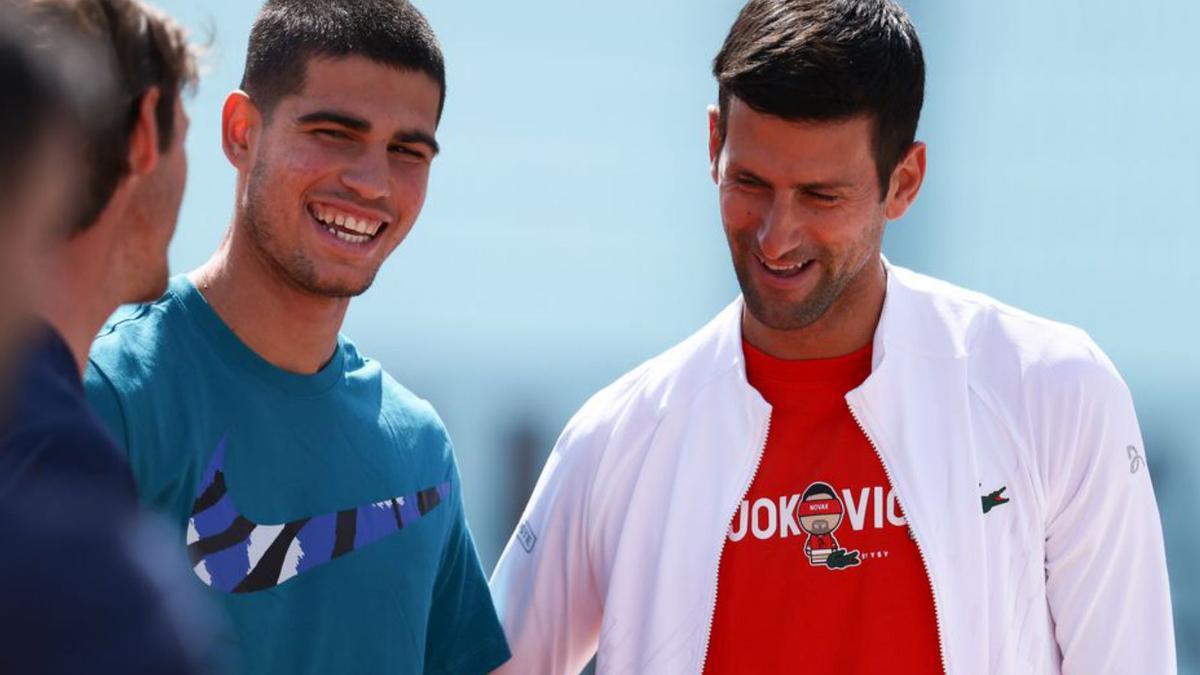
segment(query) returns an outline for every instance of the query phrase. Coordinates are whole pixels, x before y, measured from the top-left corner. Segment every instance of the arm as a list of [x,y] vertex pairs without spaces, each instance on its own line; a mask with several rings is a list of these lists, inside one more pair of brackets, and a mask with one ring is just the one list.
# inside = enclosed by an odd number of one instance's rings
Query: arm
[[1046,564],[1048,598],[1065,673],[1135,672],[1142,673],[1174,673],[1176,669],[1172,614],[1160,521],[1148,470],[1144,464],[1145,452],[1130,394],[1110,363],[1096,349],[1091,360],[1070,364],[1070,371],[1049,373],[1044,388],[1047,392],[1040,405],[1042,454],[1047,485]]
[[593,576],[589,544],[588,503],[595,471],[587,449],[588,442],[572,432],[570,425],[551,454],[517,529],[501,557],[490,583],[514,657],[498,673],[579,673],[596,651],[603,610],[602,597]]
[[451,466],[451,487],[445,507],[449,509],[450,527],[443,549],[432,600],[426,640],[425,673],[475,675],[489,672],[508,659],[509,651],[490,596],[486,580],[465,517],[461,495],[461,484],[456,467]]

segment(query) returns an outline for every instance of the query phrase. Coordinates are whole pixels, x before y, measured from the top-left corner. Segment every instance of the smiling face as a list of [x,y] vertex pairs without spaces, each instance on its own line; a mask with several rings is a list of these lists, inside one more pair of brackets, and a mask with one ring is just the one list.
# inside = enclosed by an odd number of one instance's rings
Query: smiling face
[[[260,258],[287,281],[306,292],[327,297],[349,297],[363,293],[371,284],[384,260],[408,234],[423,205],[431,162],[437,151],[436,133],[440,87],[424,73],[401,70],[357,56],[312,59],[308,63],[303,91],[281,98],[267,119],[226,106],[227,151],[244,176],[237,227],[243,230]],[[245,154],[229,150],[229,137],[245,139]]]
[[728,107],[724,143],[719,138],[714,118],[711,143],[714,177],[719,187],[721,213],[736,273],[751,317],[768,328],[781,331],[803,329],[820,320],[845,300],[852,304],[877,275],[887,202],[880,190],[872,143],[872,119],[863,115],[840,121],[796,122],[758,113],[734,97]]

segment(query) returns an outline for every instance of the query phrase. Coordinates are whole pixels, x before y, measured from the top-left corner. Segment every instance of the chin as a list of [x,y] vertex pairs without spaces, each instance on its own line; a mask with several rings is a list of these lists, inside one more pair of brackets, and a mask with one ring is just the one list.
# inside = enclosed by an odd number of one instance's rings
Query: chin
[[366,278],[352,278],[331,276],[304,281],[300,285],[312,294],[332,298],[351,298],[359,296],[366,292],[374,282],[374,274]]

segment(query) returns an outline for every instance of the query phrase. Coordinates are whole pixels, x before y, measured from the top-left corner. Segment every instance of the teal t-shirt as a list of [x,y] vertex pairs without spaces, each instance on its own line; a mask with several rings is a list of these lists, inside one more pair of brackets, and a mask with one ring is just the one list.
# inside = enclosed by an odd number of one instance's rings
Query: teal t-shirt
[[197,580],[227,613],[232,652],[238,669],[251,673],[487,673],[510,656],[464,516],[459,478],[448,434],[432,407],[395,382],[376,362],[359,355],[353,344],[342,336],[332,360],[315,375],[299,375],[273,367],[237,338],[186,277],[179,276],[159,301],[143,305],[106,327],[94,345],[85,382],[90,402],[128,452],[141,500],[179,526],[179,545],[187,547]]

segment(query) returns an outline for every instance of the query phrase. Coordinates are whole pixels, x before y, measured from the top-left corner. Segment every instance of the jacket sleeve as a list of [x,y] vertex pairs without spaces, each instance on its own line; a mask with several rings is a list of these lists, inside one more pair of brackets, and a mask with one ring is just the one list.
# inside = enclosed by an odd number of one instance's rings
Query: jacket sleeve
[[1130,392],[1106,357],[1093,344],[1089,358],[1072,359],[1044,373],[1037,413],[1045,484],[1047,594],[1065,674],[1110,673],[1136,673],[1159,674],[1176,672],[1172,614],[1161,524]]
[[596,651],[603,609],[601,595],[593,571],[588,508],[599,450],[594,433],[579,432],[577,420],[573,420],[551,453],[515,533],[503,553],[491,580],[491,589],[513,657],[497,673],[541,674],[579,673]]

